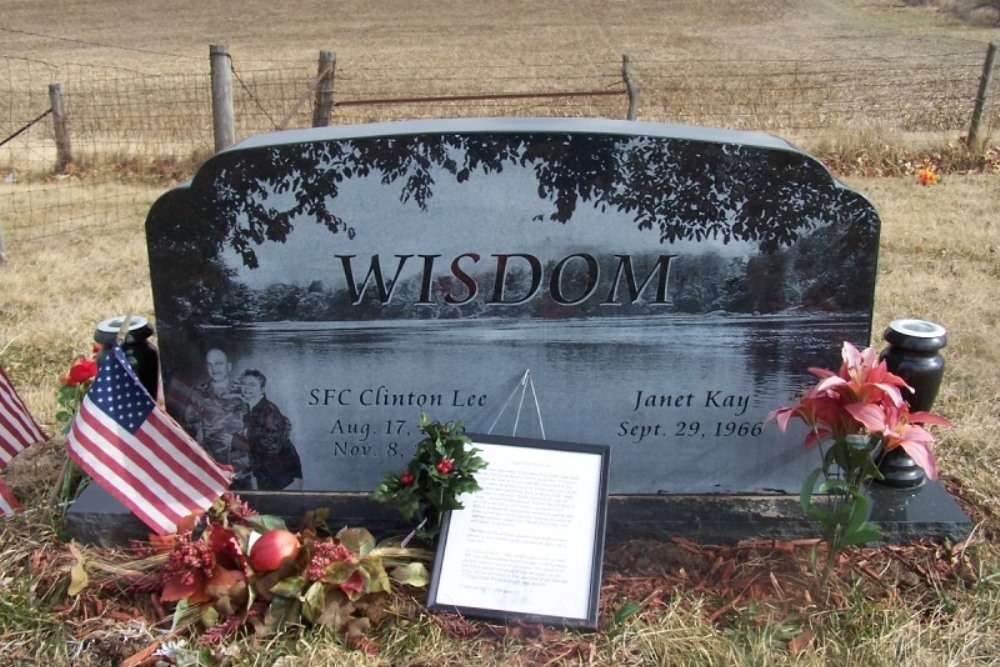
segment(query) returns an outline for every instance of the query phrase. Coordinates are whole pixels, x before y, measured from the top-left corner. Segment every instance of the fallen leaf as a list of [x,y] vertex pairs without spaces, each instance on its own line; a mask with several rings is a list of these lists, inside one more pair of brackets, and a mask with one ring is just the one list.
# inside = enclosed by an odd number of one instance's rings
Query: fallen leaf
[[799,653],[811,644],[815,636],[813,631],[807,629],[788,642],[787,648],[790,653]]

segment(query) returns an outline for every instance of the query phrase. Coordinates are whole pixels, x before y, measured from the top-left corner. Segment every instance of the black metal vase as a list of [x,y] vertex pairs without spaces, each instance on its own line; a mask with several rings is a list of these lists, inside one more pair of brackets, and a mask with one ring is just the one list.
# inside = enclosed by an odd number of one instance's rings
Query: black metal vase
[[[929,411],[934,403],[943,378],[945,363],[939,351],[947,345],[947,333],[944,327],[932,322],[913,319],[893,320],[883,335],[889,346],[880,353],[880,359],[886,361],[887,369],[907,382],[914,391],[903,390],[903,398],[908,401],[912,411]],[[879,467],[884,479],[880,483],[887,486],[899,488],[912,488],[922,485],[926,479],[923,469],[900,447],[886,453]]]
[[[154,399],[157,398],[159,382],[159,362],[158,351],[149,340],[154,332],[146,317],[132,316],[129,325],[128,332],[122,343],[122,350],[130,366],[144,386]],[[94,340],[103,347],[97,354],[98,368],[108,353],[112,350],[126,316],[116,316],[99,322],[95,331]]]

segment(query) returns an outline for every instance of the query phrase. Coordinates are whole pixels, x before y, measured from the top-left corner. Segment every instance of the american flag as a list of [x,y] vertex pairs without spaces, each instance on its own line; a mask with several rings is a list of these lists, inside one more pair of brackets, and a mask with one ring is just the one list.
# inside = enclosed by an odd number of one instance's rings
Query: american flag
[[12,458],[29,446],[37,442],[46,441],[48,437],[37,424],[23,402],[18,395],[5,372],[0,367],[0,469],[6,468]]
[[[40,428],[15,390],[4,370],[0,366],[0,469],[6,468],[12,458],[34,443],[47,440],[48,436]],[[0,479],[0,515],[8,515],[21,508],[16,499],[5,484]]]
[[19,511],[21,507],[17,500],[4,482],[0,479],[0,515],[9,515]]
[[115,347],[112,354],[106,355],[98,374],[84,399],[67,439],[67,447],[71,456],[90,476],[160,535],[175,532],[178,522],[193,513],[205,511],[230,485],[232,470],[227,466],[220,466],[155,402],[129,366],[120,348]]

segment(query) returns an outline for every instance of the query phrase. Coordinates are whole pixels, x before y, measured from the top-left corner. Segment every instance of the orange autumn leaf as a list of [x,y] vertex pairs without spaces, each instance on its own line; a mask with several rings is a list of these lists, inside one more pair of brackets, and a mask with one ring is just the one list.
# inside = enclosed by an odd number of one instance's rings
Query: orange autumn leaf
[[204,582],[201,576],[196,575],[188,576],[182,576],[174,577],[166,582],[161,593],[160,599],[165,602],[173,602],[188,598],[188,601],[193,604],[203,601],[203,599],[197,600],[192,599],[202,586]]
[[921,168],[917,173],[917,180],[920,185],[927,186],[938,184],[939,177],[933,168]]

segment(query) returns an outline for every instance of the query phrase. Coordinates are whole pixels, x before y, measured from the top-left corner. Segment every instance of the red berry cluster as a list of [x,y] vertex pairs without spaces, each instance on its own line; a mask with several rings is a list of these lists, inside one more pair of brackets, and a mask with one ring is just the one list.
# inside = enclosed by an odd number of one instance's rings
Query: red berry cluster
[[438,472],[443,475],[447,475],[452,471],[453,467],[453,463],[452,459],[448,458],[443,458],[435,466]]
[[312,543],[312,555],[305,574],[308,581],[318,581],[325,576],[327,567],[336,562],[344,562],[352,560],[355,555],[347,548],[332,538],[318,540]]
[[223,501],[224,511],[231,523],[238,523],[250,517],[258,516],[260,514],[253,509],[235,493],[227,491],[222,494],[221,499]]
[[215,566],[215,557],[208,545],[202,541],[192,542],[189,536],[179,535],[165,567],[166,573],[168,578],[175,576],[184,584],[190,584],[194,582],[195,575],[199,574],[206,579],[210,578]]
[[409,471],[405,471],[400,477],[400,482],[402,486],[408,486],[413,483],[415,478],[413,474]]

